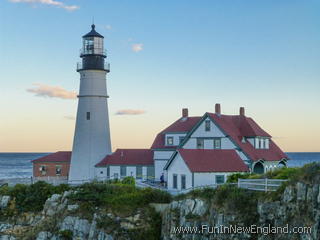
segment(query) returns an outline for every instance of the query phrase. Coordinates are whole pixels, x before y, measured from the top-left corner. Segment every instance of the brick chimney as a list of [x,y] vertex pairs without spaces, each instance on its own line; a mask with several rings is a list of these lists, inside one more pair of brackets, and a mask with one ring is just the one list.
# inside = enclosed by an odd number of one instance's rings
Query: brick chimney
[[221,105],[218,103],[216,103],[215,106],[215,113],[219,115],[221,114]]
[[241,116],[245,116],[245,108],[244,107],[240,107],[239,113]]
[[182,116],[183,118],[187,118],[188,116],[188,108],[183,108],[182,111]]

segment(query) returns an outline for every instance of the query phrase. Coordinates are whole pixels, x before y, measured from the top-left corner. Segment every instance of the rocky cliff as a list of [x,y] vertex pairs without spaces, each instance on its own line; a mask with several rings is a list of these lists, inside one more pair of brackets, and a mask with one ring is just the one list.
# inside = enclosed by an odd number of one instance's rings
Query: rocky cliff
[[217,189],[204,189],[175,197],[170,203],[167,194],[148,189],[141,190],[133,188],[135,186],[93,184],[77,189],[68,190],[61,193],[51,195],[42,206],[32,206],[38,211],[30,211],[30,205],[33,201],[25,200],[25,194],[22,200],[18,190],[15,197],[7,195],[0,196],[0,240],[56,240],[60,239],[89,240],[136,239],[147,240],[158,239],[169,240],[196,239],[200,240],[219,239],[228,239],[289,240],[293,239],[302,240],[320,240],[320,179],[319,166],[316,172],[311,168],[312,173],[308,173],[287,183],[276,192],[272,193],[258,192],[240,189],[231,185],[225,185]]
[[[305,239],[320,240],[320,193],[319,184],[308,184],[299,182],[294,185],[290,185],[286,187],[282,195],[277,200],[258,198],[255,207],[256,211],[248,212],[238,208],[235,204],[233,208],[229,208],[225,205],[220,205],[210,199],[188,198],[173,202],[158,210],[162,215],[163,219],[162,226],[162,236],[164,240],[196,239],[200,240],[217,239],[237,239],[282,240]],[[239,232],[232,231],[238,226]],[[247,204],[255,204],[253,200]],[[234,228],[222,228],[225,227],[230,227],[231,224]],[[226,195],[225,201],[229,201]],[[239,199],[234,201],[243,201]]]

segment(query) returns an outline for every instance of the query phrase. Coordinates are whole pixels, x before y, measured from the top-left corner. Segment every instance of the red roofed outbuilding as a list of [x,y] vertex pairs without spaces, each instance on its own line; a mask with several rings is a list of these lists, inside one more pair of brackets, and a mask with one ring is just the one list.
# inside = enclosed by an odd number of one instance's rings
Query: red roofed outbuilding
[[71,157],[71,151],[58,151],[58,152],[50,154],[34,160],[32,161],[33,165],[33,176],[35,181],[43,180],[52,183],[67,183],[69,172]]

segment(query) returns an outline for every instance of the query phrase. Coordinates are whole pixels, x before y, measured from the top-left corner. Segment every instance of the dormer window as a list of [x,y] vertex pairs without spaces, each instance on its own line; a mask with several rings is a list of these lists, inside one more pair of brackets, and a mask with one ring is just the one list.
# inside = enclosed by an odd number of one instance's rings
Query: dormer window
[[167,145],[173,145],[173,137],[167,137]]
[[206,120],[205,123],[205,131],[210,131],[211,129],[210,120]]
[[269,138],[263,137],[256,137],[254,143],[256,145],[254,145],[256,149],[269,149],[269,147],[270,143]]

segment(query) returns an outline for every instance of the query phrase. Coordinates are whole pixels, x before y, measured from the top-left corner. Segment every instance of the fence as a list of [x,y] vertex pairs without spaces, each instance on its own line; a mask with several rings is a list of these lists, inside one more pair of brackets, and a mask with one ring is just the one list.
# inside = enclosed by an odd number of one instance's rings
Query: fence
[[266,178],[264,179],[238,179],[238,187],[250,190],[259,191],[266,191],[264,192],[272,191],[276,191],[282,184],[283,183],[287,181],[288,180],[276,179],[270,179]]

